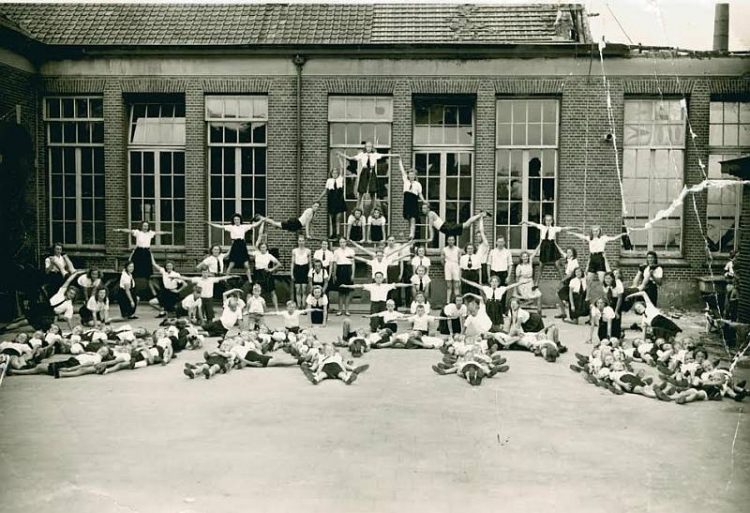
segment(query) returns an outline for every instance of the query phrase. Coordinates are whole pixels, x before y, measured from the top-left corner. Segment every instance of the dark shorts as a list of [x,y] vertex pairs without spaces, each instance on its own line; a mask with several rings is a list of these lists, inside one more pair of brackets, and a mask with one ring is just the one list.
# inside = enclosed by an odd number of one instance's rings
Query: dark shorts
[[559,260],[562,256],[556,244],[553,240],[546,239],[541,241],[540,245],[539,258],[541,263],[547,264],[554,263]]
[[463,231],[463,225],[458,224],[445,221],[439,230],[439,231],[447,236],[454,236],[458,238],[462,235]]
[[587,272],[593,273],[602,272],[606,272],[606,264],[605,259],[603,253],[591,253],[589,259]]
[[[345,285],[353,285],[352,276],[352,271],[353,273],[352,265],[337,265],[336,270],[336,286]],[[339,289],[339,293],[344,294],[348,294],[351,290],[347,288]]]
[[223,356],[214,354],[211,354],[206,357],[205,361],[209,366],[217,365],[223,368],[227,365],[227,358]]
[[242,266],[249,261],[249,255],[247,249],[247,244],[244,238],[242,239],[233,239],[228,257],[229,262],[234,263],[235,266]]
[[335,362],[329,362],[324,365],[321,369],[322,372],[326,374],[327,378],[336,379],[341,372],[344,372],[344,368],[339,364]]
[[300,218],[292,218],[281,223],[281,229],[292,232],[297,232],[303,229],[303,226],[299,219]]
[[293,279],[295,284],[307,284],[308,280],[308,274],[310,269],[309,264],[301,265],[294,264],[293,269]]

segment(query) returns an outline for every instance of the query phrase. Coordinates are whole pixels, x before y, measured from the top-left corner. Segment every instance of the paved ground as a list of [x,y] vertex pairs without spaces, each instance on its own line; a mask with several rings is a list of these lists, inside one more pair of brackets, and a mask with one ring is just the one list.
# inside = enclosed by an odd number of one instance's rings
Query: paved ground
[[[453,376],[439,377],[429,370],[440,354],[430,351],[380,350],[363,357],[372,369],[351,387],[328,381],[314,388],[296,368],[245,369],[211,379],[190,381],[181,372],[183,362],[201,359],[198,353],[185,352],[169,366],[57,381],[44,376],[6,378],[0,390],[0,512],[129,512],[180,513],[259,512],[354,513],[488,511],[521,512],[743,512],[750,503],[750,403],[716,402],[677,406],[633,396],[617,396],[587,384],[568,368],[573,351],[582,351],[585,328],[563,325],[563,339],[573,350],[554,365],[524,352],[508,352],[511,370],[475,388]],[[340,326],[336,321],[325,332],[338,333]]]

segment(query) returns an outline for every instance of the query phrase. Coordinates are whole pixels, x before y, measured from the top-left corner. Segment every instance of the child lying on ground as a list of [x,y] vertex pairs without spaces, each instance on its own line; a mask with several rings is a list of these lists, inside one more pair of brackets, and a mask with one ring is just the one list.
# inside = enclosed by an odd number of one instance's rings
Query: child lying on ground
[[224,373],[228,373],[235,364],[236,355],[231,349],[236,345],[236,341],[232,338],[228,338],[223,341],[218,349],[204,352],[204,363],[195,364],[185,363],[184,374],[192,380],[198,375],[203,374],[207,380],[219,372]]
[[354,367],[344,362],[340,352],[331,344],[324,344],[322,353],[317,356],[310,366],[304,365],[301,366],[302,372],[312,384],[317,385],[323,380],[328,379],[338,379],[344,381],[346,385],[351,385],[358,377],[358,375],[366,371],[370,365],[365,365]]
[[499,354],[493,358],[483,353],[480,347],[477,344],[474,348],[470,349],[451,366],[438,364],[432,367],[435,372],[440,375],[455,374],[467,380],[473,386],[479,386],[485,377],[491,378],[499,372],[506,372],[510,369],[508,365],[504,365],[506,362]]

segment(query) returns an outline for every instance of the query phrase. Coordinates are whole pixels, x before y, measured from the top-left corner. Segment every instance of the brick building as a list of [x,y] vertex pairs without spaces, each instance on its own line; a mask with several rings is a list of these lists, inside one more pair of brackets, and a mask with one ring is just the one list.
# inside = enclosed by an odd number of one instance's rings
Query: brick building
[[[233,212],[264,213],[279,220],[295,216],[322,192],[329,168],[338,166],[337,150],[353,154],[364,139],[403,157],[406,166],[415,166],[430,203],[449,221],[461,221],[480,208],[495,213],[488,236],[505,236],[513,250],[534,249],[539,233],[520,224],[552,212],[560,225],[601,225],[606,234],[619,234],[625,226],[641,226],[686,186],[720,174],[720,160],[750,151],[750,59],[747,54],[680,52],[610,43],[600,49],[591,39],[584,10],[580,5],[177,5],[82,5],[2,4],[0,10],[0,113],[18,109],[20,123],[33,135],[37,156],[31,189],[37,202],[34,237],[40,259],[52,240],[61,241],[75,258],[113,269],[129,252],[128,236],[111,231],[147,219],[171,234],[158,240],[155,256],[175,259],[182,268],[193,267],[212,242],[226,243],[206,222],[225,222]],[[607,258],[629,278],[649,248],[657,251],[666,270],[665,295],[696,298],[695,278],[709,273],[702,230],[707,230],[717,272],[736,241],[742,193],[730,189],[698,197],[648,232],[634,232],[628,245],[609,244]],[[402,185],[395,160],[380,167],[384,177],[393,171],[386,203],[390,231],[399,234],[407,229],[401,214]],[[272,229],[268,240],[287,259],[293,241],[289,234]],[[585,249],[579,240],[562,235],[561,245]],[[314,233],[326,232],[325,215],[318,215]],[[436,252],[443,241],[437,238],[428,245]],[[623,214],[620,175],[627,213]],[[550,273],[546,291],[555,284]]]

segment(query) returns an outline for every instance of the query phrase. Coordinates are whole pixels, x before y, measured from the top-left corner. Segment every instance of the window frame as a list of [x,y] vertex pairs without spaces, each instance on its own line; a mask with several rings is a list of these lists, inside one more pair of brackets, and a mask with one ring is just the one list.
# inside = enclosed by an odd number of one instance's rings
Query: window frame
[[[49,211],[47,221],[50,244],[61,242],[70,248],[93,250],[103,249],[106,244],[106,184],[102,196],[97,196],[93,187],[91,196],[87,196],[95,206],[97,201],[102,201],[105,218],[101,221],[104,225],[104,239],[101,243],[83,244],[83,189],[82,150],[101,148],[102,168],[101,177],[106,176],[106,172],[104,152],[104,134],[103,95],[91,94],[74,95],[64,94],[46,96],[42,97],[42,120],[44,124],[45,150],[47,177],[47,204]],[[75,243],[66,241],[63,234],[63,240],[57,241],[54,236],[53,201],[54,200],[52,158],[51,153],[56,147],[62,150],[72,148],[74,152],[75,180]],[[101,123],[101,142],[67,142],[63,140],[59,142],[52,142],[51,129],[53,123],[90,123],[92,131],[94,123]],[[73,100],[73,117],[63,116],[62,100]],[[60,104],[60,117],[52,117],[49,111],[49,104],[50,100],[57,100]],[[82,117],[77,115],[76,100],[87,100],[87,115]],[[92,116],[91,100],[99,100],[101,107],[101,116]],[[69,222],[68,217],[58,220],[64,225]],[[96,228],[92,236],[96,239]],[[92,171],[94,155],[92,151]],[[90,222],[96,224],[96,218]],[[93,131],[90,136],[93,140]],[[76,140],[78,131],[76,127]],[[92,177],[96,174],[92,172]]]
[[[330,176],[330,171],[340,165],[339,158],[334,158],[334,153],[339,151],[350,156],[356,155],[362,148],[361,139],[358,145],[342,144],[333,144],[333,124],[355,124],[359,126],[360,140],[363,125],[371,125],[375,134],[378,125],[388,125],[389,129],[388,145],[378,144],[373,140],[373,148],[380,153],[390,153],[393,148],[393,120],[394,99],[392,95],[352,94],[328,94],[327,99],[327,135],[328,169],[326,175],[326,181]],[[373,100],[375,102],[387,100],[389,112],[385,118],[369,117],[348,117],[345,106],[345,117],[333,117],[331,101],[339,99]],[[379,178],[387,181],[385,188],[388,195],[385,199],[379,198],[380,205],[385,207],[386,229],[390,231],[392,220],[392,184],[394,167],[389,156],[381,161],[388,167],[388,171],[384,176],[379,174]],[[344,192],[347,209],[342,223],[337,229],[337,233],[346,234],[347,217],[354,210],[349,208],[359,202],[355,197],[348,197],[347,194],[350,183],[352,190],[355,194],[356,177],[346,174],[347,162],[343,162],[344,168],[340,170],[344,179]],[[330,234],[330,219],[328,215],[326,223]]]
[[[682,103],[684,98],[675,96],[660,97],[648,96],[625,96],[623,103],[623,130],[626,131],[628,126],[643,124],[647,122],[652,126],[675,126],[679,123],[670,120],[658,120],[654,114],[650,120],[636,119],[630,122],[626,118],[627,106],[629,102],[652,102],[652,113],[658,102],[680,103],[681,112],[685,112],[682,121],[682,129],[683,137],[679,144],[672,143],[664,144],[638,144],[628,145],[627,137],[623,136],[622,153],[622,174],[621,179],[638,178],[638,176],[626,177],[625,155],[627,151],[635,151],[635,162],[638,163],[638,152],[643,151],[648,151],[650,165],[648,169],[652,170],[657,151],[667,151],[670,165],[674,165],[673,152],[681,152],[681,188],[685,186],[686,180],[687,134],[687,106]],[[641,258],[649,251],[657,251],[660,256],[668,258],[684,258],[685,230],[685,208],[683,204],[679,209],[679,245],[677,249],[661,249],[654,246],[653,239],[654,235],[653,230],[646,230],[648,241],[645,249],[637,248],[626,250],[620,244],[620,256],[627,258]],[[622,222],[625,227],[627,219],[642,219],[643,216],[636,217],[632,214],[623,215]],[[649,187],[659,179],[649,174]],[[651,212],[653,199],[649,195],[649,212]],[[648,213],[647,222],[653,215]],[[673,215],[665,219],[674,219]]]
[[[750,110],[750,97],[724,97],[716,95],[711,98],[709,104],[709,134],[713,126],[723,126],[730,125],[737,126],[738,134],[736,146],[725,144],[724,129],[722,129],[722,139],[721,144],[711,144],[709,135],[707,174],[709,178],[730,179],[736,179],[736,177],[721,173],[717,176],[712,177],[710,172],[712,157],[718,157],[721,161],[742,156],[750,153],[750,144],[742,145],[740,139],[742,125],[750,125],[750,119],[743,122],[742,115],[742,103],[747,104],[746,109]],[[730,251],[739,249],[739,233],[744,185],[739,185],[736,192],[736,200],[734,221],[735,225],[733,243],[733,247],[723,251],[724,248],[712,252],[715,256],[728,257]],[[738,108],[738,117],[737,122],[725,123],[725,107],[726,103],[736,103]],[[722,104],[722,119],[720,123],[711,121],[711,115],[713,111],[712,104]],[[722,220],[727,218],[720,216],[709,217],[709,208],[711,204],[707,196],[706,203],[706,233],[708,233],[708,226],[712,219]],[[712,194],[709,190],[708,195]]]
[[[185,159],[186,153],[186,145],[166,144],[159,143],[153,144],[131,143],[134,136],[134,110],[137,105],[159,105],[160,109],[167,104],[175,106],[181,105],[184,112],[185,108],[185,103],[174,99],[156,100],[148,99],[143,101],[134,101],[127,104],[129,110],[128,115],[127,149],[128,216],[129,228],[133,230],[133,225],[140,221],[134,221],[132,206],[133,199],[132,192],[132,152],[138,152],[142,153],[149,152],[154,152],[154,221],[149,221],[151,230],[160,231],[162,222],[161,215],[161,203],[163,199],[161,195],[161,160],[160,156],[162,152],[175,153],[181,152],[183,156],[183,176],[185,181],[185,190],[187,187],[187,178],[186,173],[187,163]],[[184,224],[185,234],[185,243],[181,245],[173,244],[162,244],[160,235],[155,236],[151,248],[173,251],[184,251],[187,246],[187,190],[181,198],[174,197],[174,192],[168,199],[173,202],[177,199],[185,201],[185,218],[181,221],[172,220],[167,222],[171,224],[178,222]],[[135,243],[130,236],[128,246],[131,249],[135,247]],[[174,242],[174,232],[171,238]],[[142,193],[140,199],[144,198]],[[175,118],[180,116],[171,116]]]
[[[561,98],[556,96],[498,96],[495,102],[495,130],[493,212],[493,241],[501,236],[505,237],[507,247],[514,256],[536,249],[528,246],[530,226],[509,224],[505,225],[497,225],[497,207],[499,200],[498,195],[500,155],[502,151],[520,151],[522,155],[521,181],[523,186],[521,220],[528,220],[529,206],[529,179],[528,168],[530,152],[554,151],[554,173],[551,177],[554,181],[553,201],[545,201],[541,199],[544,175],[540,173],[540,204],[552,203],[554,220],[557,221],[558,207],[560,149],[560,126]],[[527,101],[525,123],[526,143],[521,145],[513,144],[512,131],[510,144],[501,143],[498,127],[502,124],[500,120],[501,111],[500,106],[501,102],[522,100]],[[528,101],[555,101],[555,144],[544,144],[543,128],[544,124],[544,110],[541,106],[540,129],[540,145],[528,144],[528,128],[529,124]],[[502,227],[508,230],[518,225],[521,229],[521,248],[512,248],[510,236],[499,231]],[[516,125],[511,117],[510,126]]]
[[[268,114],[269,102],[268,95],[257,94],[237,95],[225,95],[212,94],[204,96],[204,120],[206,128],[206,144],[207,152],[206,165],[208,218],[209,222],[217,224],[227,224],[227,219],[216,220],[212,218],[212,201],[221,201],[223,211],[227,196],[212,197],[212,178],[216,176],[223,180],[227,177],[233,177],[235,181],[234,212],[242,212],[242,201],[251,201],[253,206],[253,214],[258,213],[255,209],[258,200],[264,203],[263,215],[267,215],[268,197],[268,136],[269,118]],[[251,135],[255,125],[265,125],[265,135],[264,142],[256,142],[252,136],[252,142],[239,142],[239,136],[237,142],[227,142],[224,135],[222,142],[211,141],[211,123],[232,123],[236,124],[250,123]],[[250,116],[240,116],[239,102],[237,116],[229,118],[226,114],[226,100],[252,100],[252,112]],[[220,241],[215,239],[215,229],[208,225],[208,237],[209,245],[217,244],[224,249],[228,248],[231,244],[228,233],[222,232]],[[242,174],[242,153],[244,149],[253,149],[253,173],[246,176]],[[216,175],[212,174],[212,148],[222,149],[222,173]],[[226,149],[234,149],[234,170],[233,174],[228,174],[224,168],[224,153]],[[265,148],[265,169],[262,175],[255,172],[256,166],[256,148]],[[222,117],[212,117],[209,112],[209,102],[220,99],[223,103]],[[242,193],[242,177],[249,178],[253,181],[253,197],[244,197]],[[265,188],[263,197],[259,199],[256,194],[255,179],[259,176],[265,176]],[[265,105],[263,116],[255,116],[255,102],[262,100]]]

